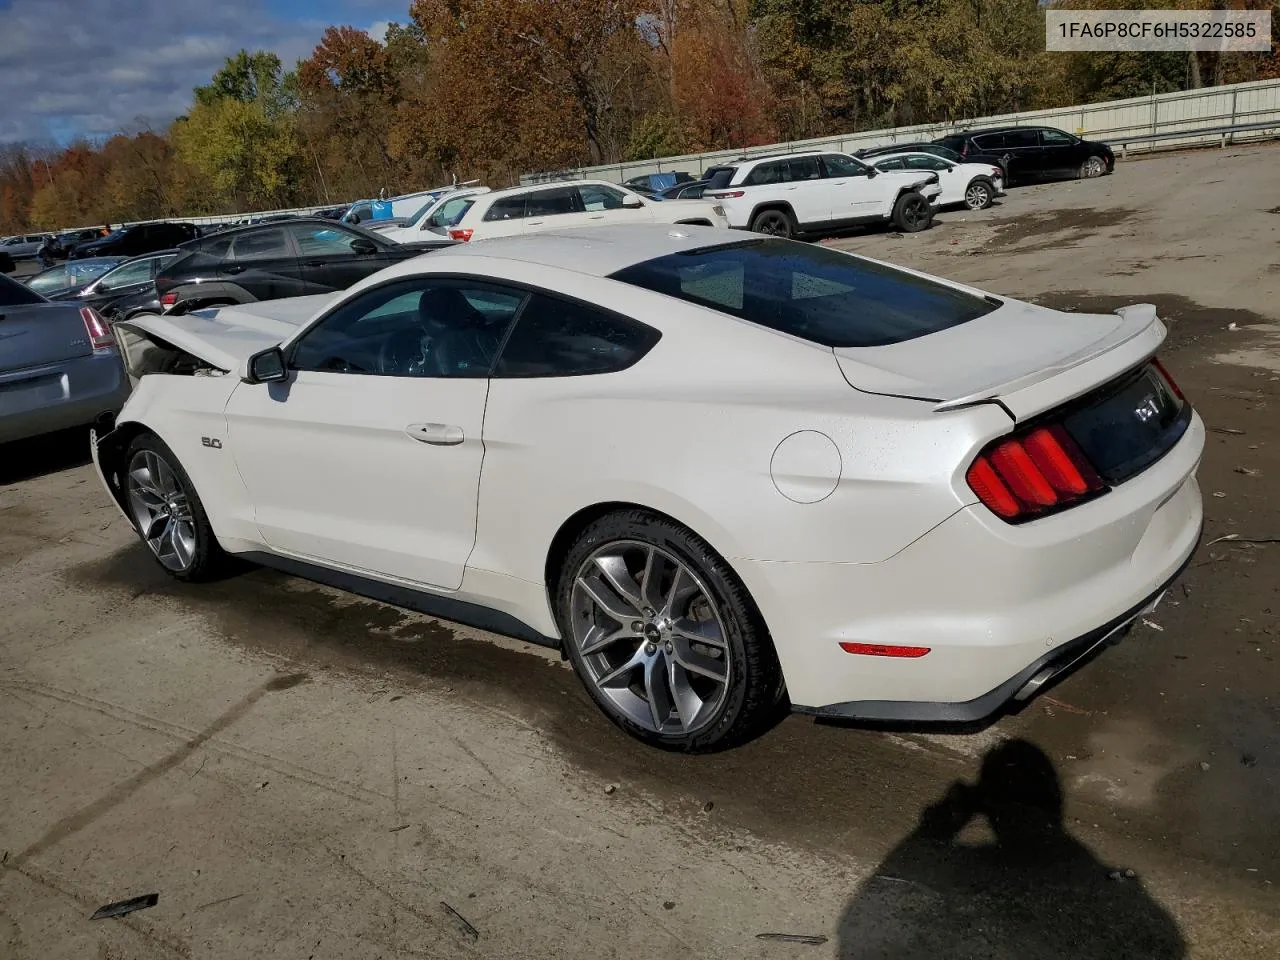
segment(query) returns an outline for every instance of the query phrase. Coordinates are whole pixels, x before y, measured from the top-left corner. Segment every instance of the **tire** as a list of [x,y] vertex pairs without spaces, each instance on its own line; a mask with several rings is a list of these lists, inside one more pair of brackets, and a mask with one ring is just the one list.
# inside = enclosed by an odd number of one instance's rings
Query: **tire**
[[965,204],[968,209],[977,211],[991,206],[994,201],[995,195],[994,183],[983,177],[977,177],[970,181],[965,190]]
[[1085,159],[1081,165],[1078,175],[1080,179],[1090,179],[1105,175],[1106,171],[1106,163],[1102,156],[1094,155]]
[[554,588],[555,607],[567,656],[596,705],[621,729],[646,744],[673,751],[706,752],[741,744],[775,721],[786,700],[781,672],[769,632],[748,593],[729,567],[706,542],[677,523],[639,508],[608,514],[585,529],[567,553]]
[[750,227],[752,232],[791,239],[798,232],[796,223],[792,215],[789,211],[781,209],[768,209],[758,213],[753,217]]
[[144,544],[164,570],[179,581],[199,582],[215,578],[228,567],[228,558],[218,544],[201,501],[189,477],[170,448],[153,433],[141,433],[129,444],[125,458],[124,495],[125,507]]
[[908,191],[901,194],[895,202],[892,214],[892,222],[902,233],[914,233],[928,228],[932,220],[932,211],[926,198],[916,191]]

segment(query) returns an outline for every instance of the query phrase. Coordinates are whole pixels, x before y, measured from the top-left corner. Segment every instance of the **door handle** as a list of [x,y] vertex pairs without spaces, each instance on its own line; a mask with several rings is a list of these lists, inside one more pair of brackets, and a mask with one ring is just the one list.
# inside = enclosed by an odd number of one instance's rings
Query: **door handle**
[[526,222],[531,226],[536,226],[543,225],[544,221],[542,220],[530,220]]
[[320,260],[311,260],[305,262],[304,265],[310,267],[319,267],[324,265],[324,261]]
[[405,428],[405,433],[415,440],[433,445],[446,446],[457,445],[463,443],[465,439],[465,434],[462,428],[457,426],[437,423],[419,423],[410,425]]
[[223,268],[226,273],[233,274],[239,274],[245,270],[245,266],[235,265],[228,265]]
[[594,220],[598,220],[605,219],[606,215],[604,214],[594,214],[589,217],[589,219]]

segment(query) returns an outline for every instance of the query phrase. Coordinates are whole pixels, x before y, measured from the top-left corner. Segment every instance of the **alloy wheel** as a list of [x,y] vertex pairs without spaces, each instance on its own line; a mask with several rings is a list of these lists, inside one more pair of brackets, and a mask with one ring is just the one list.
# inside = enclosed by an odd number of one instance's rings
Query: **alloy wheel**
[[989,203],[990,199],[990,195],[988,190],[984,184],[976,183],[969,185],[966,191],[965,200],[967,207],[972,210],[980,210],[985,208]]
[[570,602],[572,637],[588,680],[603,700],[632,722],[652,733],[687,736],[709,726],[718,716],[728,694],[732,673],[730,649],[719,605],[700,576],[690,566],[666,550],[642,541],[622,540],[603,545],[590,554],[575,573]]
[[916,197],[912,197],[902,206],[902,216],[905,226],[912,228],[916,226],[921,220],[925,214],[926,206],[925,202],[922,198]]
[[191,567],[196,551],[196,529],[187,494],[173,467],[153,450],[138,450],[130,461],[126,483],[130,512],[143,539],[161,564],[171,571],[182,572]]
[[1095,156],[1087,159],[1083,166],[1082,171],[1084,178],[1092,178],[1100,176],[1105,168],[1102,159]]
[[755,232],[771,236],[786,238],[791,234],[790,226],[785,215],[777,212],[765,214],[759,218],[755,228]]

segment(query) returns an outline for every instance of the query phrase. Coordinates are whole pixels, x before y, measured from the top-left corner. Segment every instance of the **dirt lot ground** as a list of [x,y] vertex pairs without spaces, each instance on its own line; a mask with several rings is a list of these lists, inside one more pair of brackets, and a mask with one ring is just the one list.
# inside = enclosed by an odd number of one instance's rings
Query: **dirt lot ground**
[[[1059,307],[1095,310],[1152,300],[1172,325],[1168,363],[1213,430],[1201,474],[1207,514],[1206,543],[1164,604],[1123,642],[1020,713],[973,732],[885,731],[823,726],[795,716],[744,749],[703,758],[661,755],[632,743],[597,715],[571,673],[544,651],[260,570],[203,588],[172,584],[143,554],[84,464],[80,437],[0,451],[0,958],[105,958],[684,957],[1273,958],[1280,954],[1280,501],[1280,147],[1254,147],[1124,162],[1108,179],[1018,189],[989,212],[947,213],[923,236],[860,235],[835,244]],[[121,919],[88,920],[98,905],[155,891],[158,905]],[[977,811],[960,783],[976,783],[986,757],[986,803]],[[1061,792],[1062,820],[1027,817],[1027,800],[1051,807]],[[756,938],[760,932],[825,936],[820,946]],[[1031,771],[1046,756],[1040,779],[1002,777],[1004,763]]]

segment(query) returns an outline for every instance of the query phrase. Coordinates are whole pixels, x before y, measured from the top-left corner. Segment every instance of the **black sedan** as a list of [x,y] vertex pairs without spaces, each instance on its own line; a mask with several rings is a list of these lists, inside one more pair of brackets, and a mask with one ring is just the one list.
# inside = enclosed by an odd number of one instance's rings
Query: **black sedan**
[[92,307],[106,320],[111,323],[142,313],[161,313],[162,309],[155,286],[155,276],[164,267],[182,255],[182,250],[169,249],[126,260],[84,285],[50,296],[51,299],[75,300]]
[[161,305],[166,313],[184,313],[207,307],[326,293],[344,289],[387,266],[454,243],[442,237],[410,243],[396,243],[363,228],[316,217],[230,229],[181,246],[182,256],[162,269],[155,282]]
[[175,247],[199,237],[200,232],[194,225],[187,223],[150,223],[121,228],[98,240],[78,244],[71,253],[72,258],[78,258],[117,255],[131,257]]

